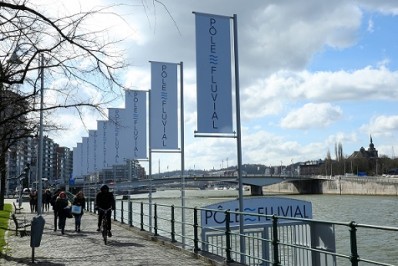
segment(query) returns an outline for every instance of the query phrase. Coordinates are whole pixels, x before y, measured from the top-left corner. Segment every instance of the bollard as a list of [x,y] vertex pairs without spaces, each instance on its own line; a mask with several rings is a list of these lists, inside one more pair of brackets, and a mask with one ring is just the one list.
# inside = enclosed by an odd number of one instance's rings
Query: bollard
[[45,222],[44,218],[40,215],[36,215],[38,216],[33,217],[31,224],[31,238],[30,245],[32,248],[32,263],[34,263],[34,248],[40,246],[40,244],[44,228]]

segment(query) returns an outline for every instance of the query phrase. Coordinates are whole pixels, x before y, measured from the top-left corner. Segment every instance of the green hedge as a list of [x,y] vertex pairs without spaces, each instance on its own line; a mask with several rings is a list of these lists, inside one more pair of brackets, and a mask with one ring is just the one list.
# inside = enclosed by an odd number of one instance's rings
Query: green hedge
[[13,208],[11,204],[6,203],[4,206],[4,210],[0,210],[0,253],[3,253],[3,248],[5,247],[6,243],[5,238],[5,234],[9,227],[9,221],[11,213]]

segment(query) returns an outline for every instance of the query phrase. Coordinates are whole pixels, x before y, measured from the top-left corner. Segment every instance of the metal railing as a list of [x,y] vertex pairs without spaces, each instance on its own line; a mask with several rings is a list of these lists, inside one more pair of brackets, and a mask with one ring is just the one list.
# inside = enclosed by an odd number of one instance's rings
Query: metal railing
[[[293,266],[348,265],[356,266],[369,265],[394,266],[398,261],[398,227],[391,227],[370,225],[353,222],[338,222],[286,217],[220,210],[213,210],[223,222],[221,227],[203,227],[200,222],[203,214],[207,209],[201,208],[184,207],[185,219],[181,219],[182,207],[178,206],[143,202],[128,200],[117,200],[117,208],[114,212],[114,219],[122,223],[151,233],[155,236],[161,236],[167,238],[172,242],[184,243],[184,248],[194,252],[205,251],[220,256],[227,262],[238,262],[249,265],[289,265]],[[260,228],[247,226],[243,235],[240,234],[238,228],[230,226],[231,216],[243,218],[248,217],[269,220],[270,224]],[[313,237],[316,230],[322,230],[336,237],[336,241],[325,245],[322,241]],[[242,236],[246,245],[244,255],[240,251],[240,240]],[[88,206],[89,211],[94,211],[92,200]],[[148,214],[152,212],[153,218]],[[186,230],[180,230],[184,226]],[[185,231],[185,235],[180,234]]]

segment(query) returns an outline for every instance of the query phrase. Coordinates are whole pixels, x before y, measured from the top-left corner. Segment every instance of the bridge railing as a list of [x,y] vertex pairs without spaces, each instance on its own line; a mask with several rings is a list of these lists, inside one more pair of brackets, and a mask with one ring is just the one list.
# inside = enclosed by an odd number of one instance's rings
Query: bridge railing
[[[200,222],[203,214],[208,209],[200,208],[184,207],[172,205],[127,200],[117,200],[117,207],[114,213],[114,219],[121,223],[147,231],[156,236],[161,236],[167,238],[172,242],[179,242],[187,249],[197,252],[206,252],[216,255],[228,262],[234,261],[250,265],[289,265],[293,266],[344,265],[372,265],[393,266],[398,260],[396,249],[398,245],[398,227],[391,227],[370,225],[353,222],[340,222],[295,218],[220,210],[209,210],[217,214],[217,219],[221,222],[219,227],[203,227]],[[229,221],[238,217],[248,217],[268,220],[270,223],[262,228],[247,227],[242,236],[237,227],[231,227]],[[336,237],[335,242],[324,243],[313,237],[314,232],[320,228],[328,230]],[[241,252],[241,238],[243,238],[244,252]],[[89,205],[89,210],[94,211],[92,201]],[[186,219],[181,219],[184,212]]]

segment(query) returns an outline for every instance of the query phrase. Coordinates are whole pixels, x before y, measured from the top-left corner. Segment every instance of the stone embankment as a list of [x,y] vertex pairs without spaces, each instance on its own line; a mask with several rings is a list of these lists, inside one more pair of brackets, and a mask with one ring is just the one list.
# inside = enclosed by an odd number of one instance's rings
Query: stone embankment
[[331,177],[318,177],[314,180],[286,182],[280,183],[262,188],[264,193],[277,193],[300,194],[330,194],[353,195],[375,195],[398,196],[398,178],[376,177],[348,177],[335,176]]

